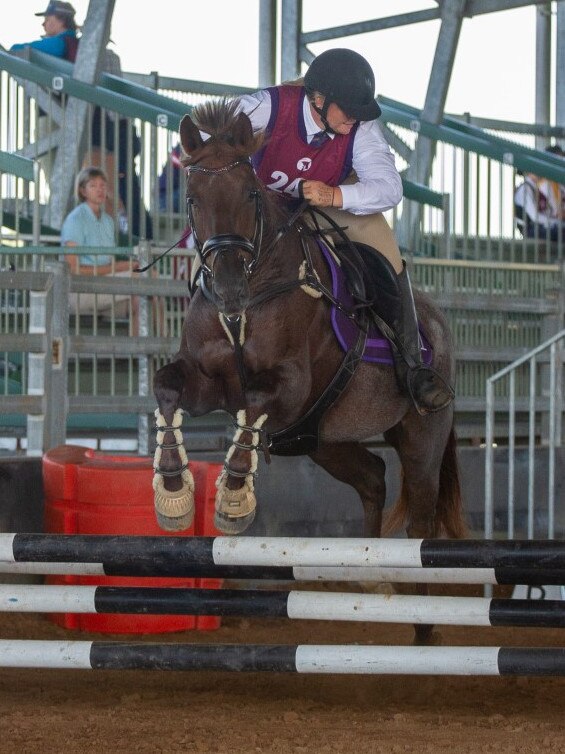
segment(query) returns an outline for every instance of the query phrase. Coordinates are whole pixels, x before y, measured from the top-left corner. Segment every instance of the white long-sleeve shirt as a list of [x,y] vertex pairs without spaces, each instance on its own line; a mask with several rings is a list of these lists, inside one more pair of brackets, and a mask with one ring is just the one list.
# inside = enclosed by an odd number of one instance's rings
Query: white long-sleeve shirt
[[[383,212],[392,208],[400,202],[403,194],[401,178],[396,168],[393,154],[376,121],[360,122],[354,138],[352,157],[352,166],[358,178],[358,182],[351,184],[340,184],[343,201],[343,209],[359,215]],[[239,98],[240,110],[247,114],[251,121],[254,131],[266,130],[271,114],[271,95],[266,89]],[[308,100],[304,98],[303,113],[308,142],[321,130],[314,120]]]

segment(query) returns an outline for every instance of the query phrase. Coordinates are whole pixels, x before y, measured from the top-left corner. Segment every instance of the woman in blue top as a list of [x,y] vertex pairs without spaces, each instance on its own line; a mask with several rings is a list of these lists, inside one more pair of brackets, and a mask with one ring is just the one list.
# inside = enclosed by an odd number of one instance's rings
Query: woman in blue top
[[[107,177],[101,169],[93,167],[86,167],[77,175],[75,191],[78,204],[65,219],[61,231],[61,246],[70,246],[115,247],[115,229],[113,220],[104,210],[107,194]],[[89,255],[80,257],[80,267],[96,267],[97,274],[105,274],[111,270],[105,268],[111,265],[112,257],[108,255]],[[67,258],[73,272],[77,273],[79,264],[77,257],[72,256]],[[81,273],[86,272],[81,269]]]
[[[61,231],[61,245],[68,247],[115,247],[115,225],[112,217],[103,210],[106,202],[108,186],[106,174],[98,167],[87,167],[80,171],[76,178],[75,191],[78,204],[65,218]],[[73,274],[88,275],[110,275],[128,278],[131,274],[131,266],[129,261],[115,261],[111,255],[102,254],[72,255],[65,256]],[[79,310],[83,313],[90,313],[95,310],[101,313],[119,303],[129,303],[129,296],[100,294],[80,294]],[[132,311],[135,328],[137,319],[137,307],[135,299],[132,303]],[[71,313],[77,313],[74,297],[71,301]]]
[[70,3],[57,0],[51,0],[44,12],[36,13],[35,16],[44,16],[43,27],[45,34],[43,38],[27,43],[14,44],[9,51],[15,51],[30,47],[59,58],[74,60],[78,43],[77,36],[77,25],[75,19],[75,9]]

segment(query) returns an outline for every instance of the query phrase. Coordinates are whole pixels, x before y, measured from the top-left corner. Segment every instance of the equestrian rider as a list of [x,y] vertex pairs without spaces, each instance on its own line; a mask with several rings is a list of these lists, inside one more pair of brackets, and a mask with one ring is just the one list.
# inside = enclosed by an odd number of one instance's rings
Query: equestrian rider
[[314,207],[319,207],[341,226],[346,226],[350,240],[367,244],[385,256],[396,273],[401,300],[400,313],[392,324],[398,343],[406,358],[402,358],[394,347],[396,377],[422,413],[437,411],[450,403],[454,392],[434,369],[423,366],[420,340],[412,292],[407,270],[394,236],[382,213],[397,205],[402,198],[402,183],[394,162],[394,157],[376,122],[382,111],[375,100],[375,78],[370,65],[361,55],[349,49],[335,48],[320,54],[311,64],[303,80],[268,88],[240,98],[240,109],[248,115],[255,131],[266,130],[269,136],[266,145],[252,158],[259,177],[268,188],[297,198],[300,194]]

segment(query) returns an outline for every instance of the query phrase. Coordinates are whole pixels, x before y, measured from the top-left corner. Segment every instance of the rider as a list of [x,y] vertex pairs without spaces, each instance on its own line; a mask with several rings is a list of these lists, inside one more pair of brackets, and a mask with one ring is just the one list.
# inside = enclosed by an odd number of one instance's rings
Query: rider
[[240,109],[248,115],[255,131],[266,130],[269,136],[265,146],[254,156],[253,162],[259,177],[267,187],[294,197],[301,195],[314,207],[319,207],[341,226],[346,226],[350,241],[367,243],[386,257],[396,273],[401,299],[400,313],[393,324],[396,338],[405,359],[394,348],[397,379],[412,397],[417,409],[424,413],[436,411],[451,403],[454,393],[437,372],[422,363],[420,339],[410,281],[395,238],[382,213],[398,204],[402,198],[402,183],[394,162],[394,157],[376,122],[382,111],[375,100],[375,78],[370,65],[361,55],[349,49],[337,48],[326,51],[314,59],[303,80],[268,88],[240,98]]

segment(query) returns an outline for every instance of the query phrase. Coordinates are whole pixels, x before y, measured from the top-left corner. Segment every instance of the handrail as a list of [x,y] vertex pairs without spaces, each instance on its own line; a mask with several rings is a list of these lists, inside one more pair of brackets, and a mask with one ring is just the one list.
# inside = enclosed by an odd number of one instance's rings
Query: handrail
[[27,181],[34,182],[38,179],[38,170],[37,165],[34,160],[29,159],[0,150],[0,172],[5,172]]
[[[173,131],[177,131],[180,123],[181,116],[171,108],[167,110],[163,107],[159,107],[149,104],[141,104],[133,98],[96,86],[88,84],[73,78],[67,74],[61,72],[57,74],[56,90],[90,103],[109,109],[127,117],[138,118]],[[14,55],[0,51],[0,70],[5,70],[12,75],[32,82],[48,88],[55,88],[53,72]],[[170,105],[174,100],[167,100]]]
[[[528,449],[529,453],[527,493],[528,497],[527,535],[529,540],[534,538],[534,458],[533,452],[535,439],[534,423],[537,404],[535,392],[536,388],[536,377],[534,369],[536,356],[550,349],[549,420],[549,430],[548,445],[549,455],[548,504],[548,514],[547,518],[548,538],[552,539],[555,535],[555,461],[557,414],[563,410],[560,398],[560,388],[556,377],[557,359],[556,343],[565,338],[565,329],[562,329],[543,343],[489,377],[486,383],[485,458],[485,490],[484,535],[487,540],[494,536],[494,420],[495,406],[494,383],[510,374],[509,410],[509,421],[508,476],[509,480],[508,497],[509,516],[508,529],[509,538],[514,536],[513,506],[514,502],[514,456],[515,448],[514,433],[516,402],[515,389],[515,372],[517,368],[529,362],[530,366],[528,407],[529,421],[529,436]],[[563,357],[559,359],[563,366]]]
[[[484,129],[457,116],[444,113],[440,124],[457,130],[480,139],[486,139],[492,143],[501,145],[511,152],[522,154],[565,170],[565,162],[563,158],[555,154],[535,149],[511,140],[500,137],[485,131]],[[406,112],[415,118],[419,118],[421,113],[417,108],[383,96],[379,100],[392,107]]]
[[[102,73],[100,86],[91,86],[72,78],[72,66],[69,62],[31,50],[29,62],[9,53],[0,51],[0,69],[51,88],[53,83],[50,72],[58,72],[62,79],[62,91],[87,101],[113,110],[129,117],[137,117],[176,130],[183,114],[191,111],[191,106],[160,94],[148,88],[126,79]],[[451,116],[444,116],[439,125],[421,119],[421,111],[414,107],[387,97],[378,96],[384,120],[417,131],[430,138],[457,146],[506,164],[512,164],[517,168],[565,184],[565,167],[563,159],[552,154],[538,151],[486,132],[478,127]],[[246,88],[180,80],[188,91],[198,85],[199,93],[215,96],[220,94],[233,95],[254,90]],[[432,206],[440,206],[438,196],[430,197]],[[165,79],[159,76],[159,81],[163,86]],[[180,81],[170,78],[169,84]]]
[[[53,87],[53,72],[59,76],[58,90],[88,102],[116,111],[125,116],[139,118],[173,130],[177,130],[182,116],[193,108],[189,105],[165,96],[129,80],[108,74],[102,74],[100,86],[93,86],[72,78],[73,66],[70,62],[30,50],[29,61],[0,50],[0,67],[15,76],[22,77],[46,87]],[[472,125],[446,115],[440,124],[436,125],[421,119],[421,112],[416,108],[385,97],[379,97],[384,120],[419,132],[428,137],[454,145],[506,164],[512,164],[521,169],[565,184],[565,166],[562,159],[551,154],[540,152],[490,134]],[[444,196],[425,187],[403,179],[405,197],[443,210],[445,206]],[[235,94],[229,85],[209,85],[214,87],[214,93]],[[209,86],[204,82],[200,82],[200,92],[205,93]]]
[[473,126],[465,128],[466,124],[447,117],[439,124],[434,124],[421,118],[420,110],[383,97],[379,98],[384,120],[417,132],[429,138],[456,146],[502,163],[512,165],[525,172],[530,172],[560,183],[565,183],[565,162],[551,154],[537,151],[487,133]]
[[445,210],[445,197],[450,195],[443,194],[435,191],[424,185],[408,180],[403,177],[402,180],[404,198],[419,202],[420,204],[424,204],[435,207],[441,210]]
[[[102,72],[98,88],[133,99],[141,104],[159,108],[162,112],[173,111],[181,117],[193,108],[186,104],[159,94],[153,90],[108,73]],[[55,57],[30,48],[29,53],[29,62],[57,73],[61,73],[69,77],[73,76],[74,65],[69,61]]]

